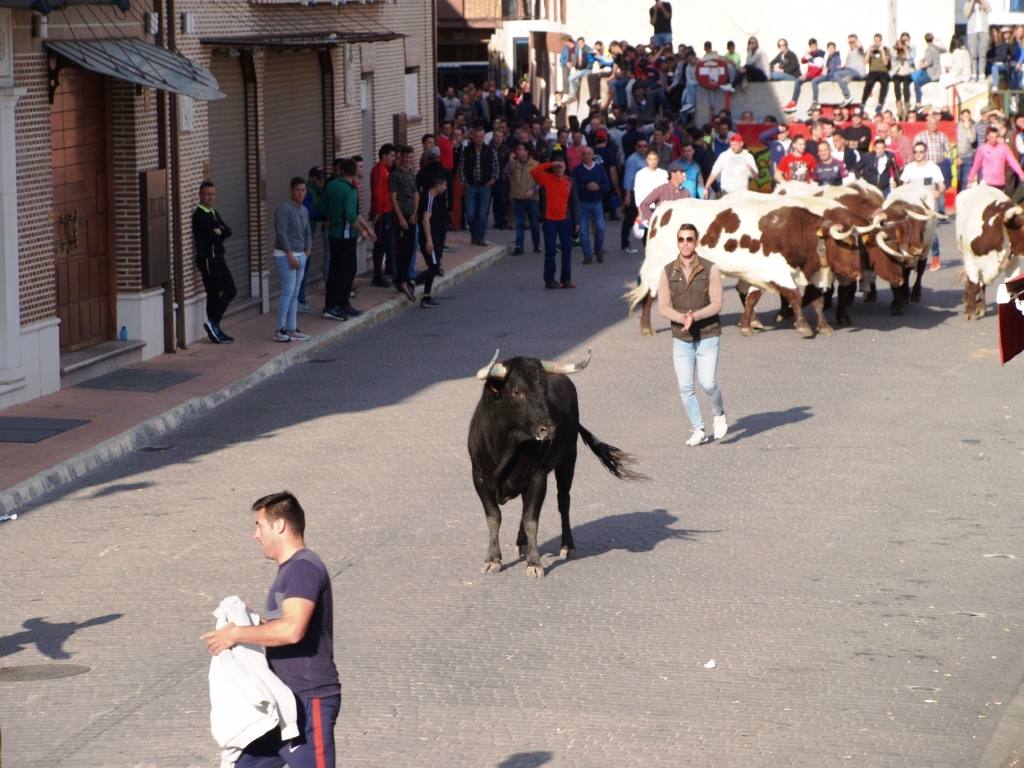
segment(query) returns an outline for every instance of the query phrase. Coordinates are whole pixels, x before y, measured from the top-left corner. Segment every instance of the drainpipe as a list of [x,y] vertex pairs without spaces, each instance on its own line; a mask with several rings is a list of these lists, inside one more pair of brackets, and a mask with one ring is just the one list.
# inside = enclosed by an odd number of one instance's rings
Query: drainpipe
[[[180,156],[178,112],[177,98],[173,94],[168,96],[169,103],[170,153],[171,200],[171,221],[179,222],[179,226],[173,239],[173,271],[174,299],[178,305],[175,320],[176,343],[178,348],[186,349],[185,301],[183,247],[180,223],[183,219],[181,201]],[[176,20],[174,0],[166,0],[167,25],[168,35],[167,41],[169,49],[176,49]]]
[[[157,164],[159,168],[167,168],[168,162],[167,131],[167,92],[161,89],[156,91],[157,101],[157,143],[158,157]],[[176,351],[175,344],[174,321],[175,323],[173,282],[163,283],[163,313],[164,353],[172,353]],[[158,30],[155,39],[155,44],[160,47],[165,47],[164,25],[168,23],[164,10],[164,0],[154,0],[153,9],[159,20]]]
[[435,117],[433,131],[435,134],[439,132],[437,109],[438,99],[437,94],[439,90],[438,86],[437,77],[438,48],[437,44],[437,2],[430,2],[431,14],[431,47],[433,54],[433,67],[427,70],[433,72],[434,76],[431,89],[433,95],[432,102],[432,111]]

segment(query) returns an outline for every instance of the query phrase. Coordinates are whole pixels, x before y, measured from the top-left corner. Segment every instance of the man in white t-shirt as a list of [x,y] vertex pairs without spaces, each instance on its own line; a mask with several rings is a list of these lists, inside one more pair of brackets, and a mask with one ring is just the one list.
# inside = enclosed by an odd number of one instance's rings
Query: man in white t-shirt
[[[945,191],[945,184],[941,170],[937,164],[927,159],[927,147],[923,142],[914,143],[913,152],[913,162],[907,164],[900,177],[901,184],[908,184],[923,187],[928,190],[934,199],[938,199]],[[923,253],[916,265],[917,274],[915,282],[909,298],[913,303],[921,300],[921,282],[927,259]],[[940,269],[940,259],[938,253],[933,253],[931,261],[931,271]],[[910,269],[904,268],[905,279],[903,288],[905,291]]]
[[745,150],[742,136],[738,133],[734,132],[729,135],[729,149],[719,155],[705,184],[703,197],[708,198],[708,192],[715,181],[719,180],[722,196],[735,192],[748,190],[749,180],[756,178],[758,174],[757,164],[750,152]]
[[[652,146],[647,151],[645,158],[647,166],[637,171],[634,181],[634,195],[638,205],[647,198],[652,191],[670,180],[667,171],[659,167],[660,163],[660,155],[657,149]],[[649,218],[649,211],[645,217],[641,211],[640,217],[644,219]]]

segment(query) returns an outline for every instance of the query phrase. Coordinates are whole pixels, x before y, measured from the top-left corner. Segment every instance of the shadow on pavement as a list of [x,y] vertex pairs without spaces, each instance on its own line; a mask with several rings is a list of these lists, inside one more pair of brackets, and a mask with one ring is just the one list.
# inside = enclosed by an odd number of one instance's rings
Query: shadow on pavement
[[534,751],[517,753],[509,756],[497,764],[497,768],[536,768],[550,762],[553,758],[553,753],[548,751]]
[[127,492],[144,489],[156,484],[151,481],[145,481],[141,482],[114,484],[98,489],[91,494],[89,498],[100,498],[118,494],[119,493]]
[[108,623],[121,618],[124,614],[117,613],[101,616],[81,622],[52,623],[45,621],[44,617],[29,618],[23,622],[24,631],[6,636],[0,638],[0,658],[17,653],[34,644],[41,654],[52,659],[68,659],[72,656],[63,649],[63,645],[73,634],[82,629]]
[[[576,544],[576,554],[571,560],[559,559],[547,566],[548,572],[574,560],[581,560],[606,554],[618,550],[634,553],[650,552],[661,542],[669,540],[695,541],[698,534],[721,533],[719,530],[676,529],[670,526],[679,520],[664,509],[655,509],[608,516],[573,527],[573,538]],[[559,536],[551,539],[540,547],[541,551],[558,553],[562,544]]]
[[726,437],[717,442],[728,444],[752,437],[780,426],[792,424],[811,418],[813,415],[809,406],[796,406],[782,411],[772,411],[748,415],[741,417],[729,425],[729,431]]

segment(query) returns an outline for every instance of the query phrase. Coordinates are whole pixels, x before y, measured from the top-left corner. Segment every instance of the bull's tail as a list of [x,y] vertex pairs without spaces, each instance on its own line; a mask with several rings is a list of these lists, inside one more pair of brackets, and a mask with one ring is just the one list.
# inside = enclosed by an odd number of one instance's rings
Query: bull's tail
[[630,469],[635,460],[632,456],[613,446],[600,441],[587,429],[580,425],[579,433],[585,443],[613,475],[620,479],[627,480],[649,480],[648,476]]
[[629,308],[628,312],[632,313],[645,299],[649,292],[649,288],[642,283],[636,285],[630,284],[626,284],[629,289],[622,297],[628,302]]

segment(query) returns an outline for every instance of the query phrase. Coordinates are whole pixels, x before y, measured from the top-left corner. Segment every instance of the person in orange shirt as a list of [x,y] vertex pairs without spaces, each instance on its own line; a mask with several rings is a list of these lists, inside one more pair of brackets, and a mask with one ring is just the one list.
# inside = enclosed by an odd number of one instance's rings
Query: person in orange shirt
[[[566,174],[566,159],[564,154],[557,152],[552,154],[551,161],[535,166],[530,172],[537,184],[545,190],[546,200],[543,228],[545,248],[544,281],[547,289],[561,288],[570,289],[576,287],[572,279],[572,267],[571,260],[573,239],[579,233],[579,205],[574,183]],[[555,283],[555,253],[559,244],[561,248],[561,274],[559,283]]]

